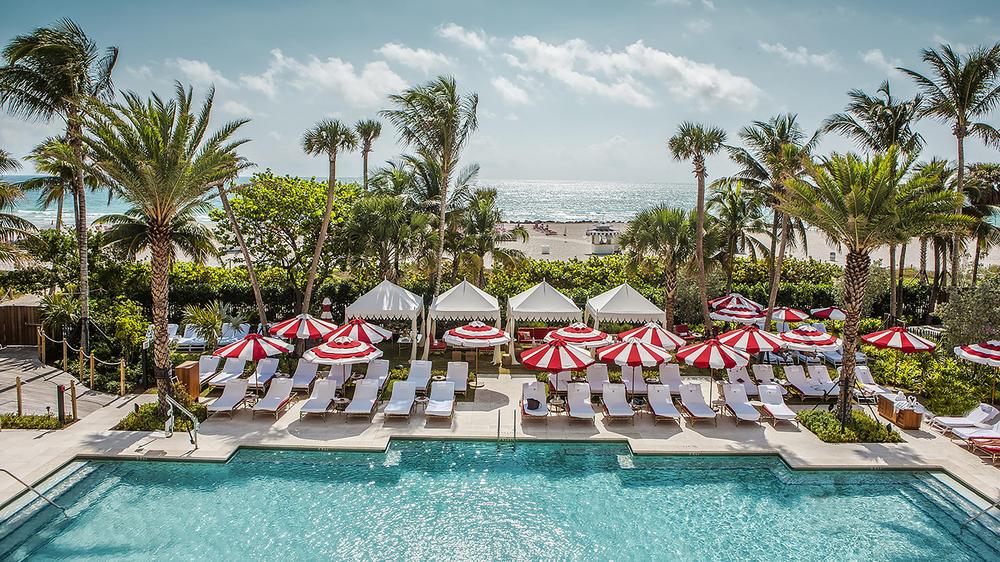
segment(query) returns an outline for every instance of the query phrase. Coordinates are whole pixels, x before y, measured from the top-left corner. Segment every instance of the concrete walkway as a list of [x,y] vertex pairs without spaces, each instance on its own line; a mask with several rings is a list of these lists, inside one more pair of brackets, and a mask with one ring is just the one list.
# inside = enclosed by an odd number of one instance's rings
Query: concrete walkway
[[[22,401],[24,414],[45,414],[50,411],[54,416],[57,411],[57,387],[62,384],[68,389],[74,377],[60,369],[42,364],[38,359],[36,346],[9,346],[0,350],[0,413],[16,413],[17,404],[15,382],[18,376],[22,382]],[[84,384],[76,383],[78,416],[83,418],[113,401],[117,397],[88,389]],[[67,416],[70,412],[70,396],[68,390],[65,396]]]

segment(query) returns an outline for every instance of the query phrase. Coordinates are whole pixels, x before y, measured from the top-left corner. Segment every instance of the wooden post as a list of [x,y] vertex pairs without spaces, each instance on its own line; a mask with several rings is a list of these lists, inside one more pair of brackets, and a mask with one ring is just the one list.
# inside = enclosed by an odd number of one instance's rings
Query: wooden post
[[119,366],[120,376],[120,385],[119,396],[124,396],[125,392],[125,363],[124,358],[121,358]]
[[94,386],[95,362],[95,357],[92,351],[89,358],[89,370],[90,368],[89,377],[89,386],[92,390]]
[[17,415],[22,417],[23,413],[22,392],[22,382],[19,376],[15,378],[16,395]]
[[39,356],[40,362],[44,365],[46,362],[46,350],[45,339],[44,334],[40,326],[37,330],[38,343],[39,351]]
[[62,341],[62,367],[63,371],[68,372],[68,343],[64,338]]
[[79,361],[78,378],[82,384],[85,379],[85,356],[82,347],[79,351]]
[[72,421],[76,421],[78,419],[77,400],[77,394],[76,389],[75,380],[71,379],[70,384],[71,395],[71,399]]

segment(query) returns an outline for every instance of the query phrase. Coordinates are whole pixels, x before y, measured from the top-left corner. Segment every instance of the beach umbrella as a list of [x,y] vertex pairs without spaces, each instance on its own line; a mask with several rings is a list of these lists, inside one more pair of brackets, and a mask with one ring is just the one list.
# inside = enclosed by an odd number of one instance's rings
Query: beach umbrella
[[322,302],[321,307],[321,311],[320,318],[331,322],[333,318],[331,305],[332,305],[331,301],[329,297],[325,297]]
[[773,309],[772,319],[783,322],[801,322],[807,319],[809,315],[803,311],[788,307],[778,307],[778,308]]
[[392,337],[392,332],[380,326],[372,324],[361,318],[356,318],[351,319],[345,324],[336,329],[325,338],[329,341],[341,337],[347,337],[355,340],[372,344],[377,344]]
[[785,342],[785,347],[795,350],[816,353],[834,351],[842,347],[842,340],[826,332],[822,332],[811,326],[807,325],[798,327],[794,330],[782,333],[778,336]]
[[365,363],[382,356],[382,351],[370,344],[347,337],[339,337],[309,349],[303,354],[303,358],[310,362],[325,365],[343,365]]
[[630,338],[635,338],[645,343],[654,345],[660,347],[669,351],[685,345],[687,342],[679,336],[665,329],[657,323],[651,322],[639,327],[620,333],[619,338],[623,340]]
[[521,353],[521,363],[531,369],[553,372],[570,371],[583,369],[595,362],[587,350],[560,339],[553,339],[539,346],[532,348]]
[[[476,349],[506,344],[510,342],[510,336],[507,332],[493,326],[489,326],[477,320],[463,326],[449,330],[444,334],[443,341],[448,344],[459,347]],[[474,386],[478,386],[478,370],[479,354],[477,350],[475,365],[475,381]]]
[[936,348],[936,344],[924,338],[908,332],[905,328],[899,327],[892,328],[871,333],[861,336],[861,340],[876,347],[894,349],[903,353],[915,353],[932,351]]
[[748,353],[722,343],[718,338],[714,338],[684,347],[677,351],[677,359],[697,368],[709,369],[711,374],[710,387],[710,403],[714,390],[714,370],[719,369],[745,366],[749,364],[750,358]]
[[269,331],[271,335],[291,339],[321,339],[331,333],[338,327],[334,324],[314,317],[308,314],[301,314],[272,326]]
[[842,321],[846,319],[846,311],[842,308],[831,306],[832,307],[815,308],[810,310],[811,316],[818,319]]
[[776,334],[762,330],[752,324],[724,333],[717,338],[721,344],[752,354],[777,351],[785,347],[785,342]]
[[648,367],[653,367],[670,360],[671,356],[664,348],[643,342],[635,338],[628,338],[620,342],[615,343],[597,350],[597,359],[603,362],[616,364],[623,367],[632,367],[632,377],[633,389],[635,385],[635,368],[643,366]]
[[604,332],[588,326],[583,323],[577,322],[565,327],[550,331],[544,338],[545,343],[558,339],[577,346],[587,348],[594,347],[598,347],[609,344],[613,341],[613,337]]
[[710,308],[715,309],[735,307],[738,308],[750,308],[759,311],[765,309],[762,305],[745,297],[739,293],[730,293],[730,294],[710,300],[708,304]]
[[217,349],[212,355],[227,358],[238,358],[252,361],[256,361],[271,356],[292,351],[292,345],[279,339],[268,337],[261,334],[251,333],[242,339]]
[[710,313],[710,317],[714,320],[744,324],[753,324],[763,319],[764,315],[758,310],[753,308],[732,306],[720,308]]
[[[955,347],[953,351],[960,358],[972,362],[993,367],[1000,367],[1000,340],[993,340],[984,342]],[[995,402],[996,377],[993,377],[993,387],[991,393],[991,402]]]

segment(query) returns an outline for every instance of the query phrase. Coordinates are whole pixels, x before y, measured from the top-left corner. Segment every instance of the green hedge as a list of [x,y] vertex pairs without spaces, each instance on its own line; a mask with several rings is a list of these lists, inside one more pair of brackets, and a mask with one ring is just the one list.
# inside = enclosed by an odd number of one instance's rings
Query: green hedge
[[797,413],[797,417],[802,425],[814,433],[823,441],[829,443],[895,443],[902,442],[900,435],[889,426],[883,425],[860,411],[852,411],[852,416],[842,432],[840,422],[834,414],[825,410],[804,410]]
[[61,428],[57,417],[49,415],[17,415],[12,413],[10,414],[0,414],[0,430],[11,429],[41,429],[48,430]]

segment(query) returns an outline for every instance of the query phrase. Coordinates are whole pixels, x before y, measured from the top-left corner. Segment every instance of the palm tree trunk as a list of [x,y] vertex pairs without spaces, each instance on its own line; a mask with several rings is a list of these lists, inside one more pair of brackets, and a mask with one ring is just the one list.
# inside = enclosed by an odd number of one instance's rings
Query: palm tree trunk
[[55,229],[57,232],[61,232],[62,224],[62,220],[64,201],[64,197],[65,193],[61,192],[59,197],[57,201],[57,214],[55,224]]
[[335,151],[329,154],[329,171],[328,192],[325,210],[321,226],[309,271],[303,297],[301,313],[308,314],[316,276],[323,247],[327,237],[332,211],[335,194],[336,178],[336,159],[337,155]]
[[[956,185],[957,191],[961,197],[956,212],[962,214],[964,203],[964,168],[965,164],[964,145],[964,131],[960,131],[956,134],[958,151],[957,160],[957,170]],[[952,250],[951,263],[951,287],[957,287],[960,261],[961,236],[957,231],[953,238],[953,242],[954,246]]]
[[889,310],[890,322],[896,318],[897,304],[897,293],[895,280],[896,278],[896,263],[895,244],[890,244],[889,249]]
[[927,249],[928,241],[927,237],[920,237],[920,252],[919,275],[919,280],[921,284],[927,284]]
[[151,263],[151,288],[153,323],[154,328],[153,339],[153,362],[157,391],[159,396],[158,407],[161,414],[166,416],[169,406],[164,396],[172,395],[169,379],[170,368],[169,345],[167,333],[169,294],[170,243],[168,229],[160,225],[150,225]]
[[925,314],[924,323],[929,323],[931,315],[935,309],[942,279],[941,270],[941,257],[938,245],[935,243],[933,248],[934,260],[934,266],[931,290],[929,294],[929,298]]
[[665,316],[665,329],[673,331],[675,323],[674,303],[677,285],[677,273],[675,268],[670,265],[666,265],[665,270],[664,286],[665,290],[664,308]]
[[369,174],[368,165],[370,148],[363,151],[363,185],[364,191],[368,192],[368,180]]
[[906,240],[900,247],[898,264],[897,299],[897,309],[899,316],[904,316],[904,301],[903,294],[905,263],[906,252],[909,240]]
[[982,242],[981,238],[977,235],[976,240],[972,273],[972,278],[971,283],[974,288],[977,284],[978,278],[978,272],[980,263],[982,246],[981,242]]
[[843,362],[840,380],[840,394],[838,404],[838,416],[841,421],[842,425],[846,424],[850,416],[852,391],[854,385],[858,334],[861,309],[865,294],[870,265],[870,255],[858,253],[851,251],[847,255],[846,262],[844,288],[844,298],[846,317],[843,329]]
[[[448,184],[450,181],[450,164],[441,166],[440,193],[439,217],[437,258],[434,265],[434,279],[431,288],[431,296],[437,296],[441,281],[443,272],[442,265],[444,250],[446,224],[447,200]],[[457,260],[457,255],[452,258]]]
[[[85,355],[89,352],[89,249],[89,235],[87,222],[86,189],[84,178],[84,169],[76,168],[73,175],[74,189],[77,195],[78,204],[77,223],[77,234],[79,261],[80,338],[80,345]],[[69,114],[67,136],[77,164],[82,166],[83,158],[83,147],[82,128],[79,112],[75,109]]]
[[727,294],[732,293],[733,287],[733,275],[736,247],[735,238],[731,238],[729,242],[728,253],[726,258],[727,278],[727,285],[726,292]]
[[700,304],[703,316],[705,337],[710,337],[713,332],[713,327],[707,302],[707,283],[704,253],[704,235],[705,207],[704,203],[705,193],[705,178],[704,157],[698,154],[695,158],[695,173],[697,180],[697,192],[696,259],[697,263]]
[[251,283],[262,329],[267,331],[267,321],[264,302],[262,296],[261,289],[257,278],[253,261],[250,255],[242,233],[236,220],[226,193],[224,186],[220,183],[218,186],[219,196],[240,248],[246,265],[249,279]]
[[[778,238],[779,238],[780,221],[781,215],[777,209],[772,209],[772,215],[771,235],[770,248],[768,256],[768,282],[770,283],[774,276],[775,258],[777,251]],[[768,291],[770,294],[770,284],[768,287]]]
[[777,253],[775,257],[775,264],[770,281],[770,287],[767,312],[764,325],[764,330],[770,330],[772,321],[773,311],[775,307],[779,289],[781,272],[783,265],[783,261],[787,245],[790,220],[788,216],[783,214],[782,216]]

